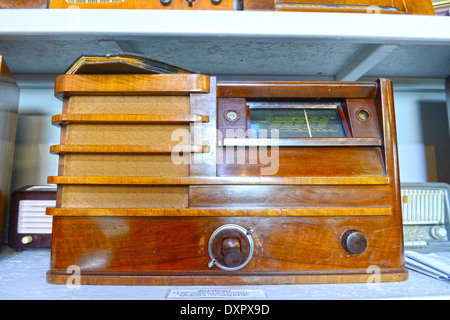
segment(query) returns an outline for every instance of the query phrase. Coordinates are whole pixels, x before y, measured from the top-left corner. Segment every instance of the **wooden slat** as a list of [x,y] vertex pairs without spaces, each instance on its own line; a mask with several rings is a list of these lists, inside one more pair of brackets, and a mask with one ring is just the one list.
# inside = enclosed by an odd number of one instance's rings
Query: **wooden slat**
[[373,12],[376,10],[376,14],[405,14],[406,12],[400,10],[394,7],[384,7],[376,6],[372,7],[365,5],[342,5],[336,6],[336,4],[325,4],[321,5],[317,4],[301,3],[296,3],[293,1],[287,1],[279,2],[277,1],[276,7],[276,11],[291,11],[314,12],[335,12],[358,13],[364,13]]
[[139,74],[111,75],[63,75],[57,78],[55,84],[55,96],[60,99],[66,98],[72,96],[106,96],[104,95],[135,96],[168,95],[183,95],[187,96],[193,93],[205,93],[209,92],[209,77],[204,75],[194,74],[159,74],[153,75]]
[[110,177],[88,176],[48,176],[48,184],[68,184],[97,185],[381,185],[389,183],[389,177]]
[[197,10],[233,10],[233,0],[223,0],[217,3],[210,1],[192,1],[191,3],[192,7],[190,7],[188,2],[184,0],[171,0],[168,5],[164,5],[161,1],[139,0],[125,0],[119,1],[103,0],[81,1],[52,0],[50,0],[50,9],[61,9],[70,8],[71,6],[75,6],[80,9],[146,9],[169,10],[184,10],[188,9]]
[[171,216],[175,217],[180,216],[256,216],[301,216],[310,217],[321,216],[325,217],[338,216],[383,216],[392,215],[392,208],[388,207],[360,208],[351,208],[348,207],[344,208],[191,208],[187,209],[183,208],[170,208],[152,209],[148,208],[142,209],[128,208],[47,208],[46,214],[54,216],[167,216]]
[[217,97],[232,97],[255,98],[325,98],[370,99],[374,98],[377,91],[377,87],[375,83],[336,82],[332,83],[328,82],[290,82],[286,81],[272,82],[252,82],[220,82],[217,87]]
[[195,153],[205,153],[209,152],[209,146],[201,145],[195,145],[177,146],[178,150],[174,151],[175,146],[171,145],[55,145],[50,147],[50,152],[54,154],[69,153],[90,153],[113,154],[171,154],[172,152]]
[[59,126],[70,124],[125,124],[179,124],[201,122],[209,122],[209,117],[205,115],[189,114],[178,114],[174,115],[156,114],[60,114],[52,117],[52,125]]
[[382,146],[382,141],[377,138],[288,138],[272,139],[250,138],[224,138],[221,146],[230,146],[241,147],[245,146],[252,147],[262,146],[299,147],[305,146],[312,147],[316,146],[321,147],[327,146],[328,147],[370,146]]

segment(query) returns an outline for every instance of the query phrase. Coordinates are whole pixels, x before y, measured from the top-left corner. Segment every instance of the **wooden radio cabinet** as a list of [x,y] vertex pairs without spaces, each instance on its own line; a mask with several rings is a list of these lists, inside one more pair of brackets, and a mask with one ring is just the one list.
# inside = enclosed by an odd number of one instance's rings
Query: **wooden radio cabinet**
[[306,1],[290,0],[276,1],[278,0],[243,0],[243,10],[260,10],[283,11],[295,11],[318,12],[337,12],[381,14],[407,14],[430,15],[436,15],[431,0],[370,0],[366,1],[362,0],[310,0]]
[[48,0],[0,0],[0,9],[46,9],[48,5]]
[[74,264],[80,268],[81,284],[131,285],[227,285],[365,282],[379,269],[379,281],[402,281],[408,277],[404,267],[402,219],[392,83],[384,78],[372,83],[332,82],[217,82],[215,77],[198,74],[135,74],[113,75],[66,74],[57,78],[55,93],[63,102],[62,113],[53,117],[54,124],[61,127],[61,144],[51,147],[51,152],[59,155],[59,175],[50,177],[47,182],[57,184],[57,208],[48,208],[46,213],[53,216],[52,253],[47,279],[50,283],[65,284],[71,273],[67,269]]
[[82,0],[50,0],[49,8],[52,9],[74,8],[85,9],[157,9],[161,10],[165,9],[184,10],[233,10],[233,0],[106,0],[92,0],[88,1]]

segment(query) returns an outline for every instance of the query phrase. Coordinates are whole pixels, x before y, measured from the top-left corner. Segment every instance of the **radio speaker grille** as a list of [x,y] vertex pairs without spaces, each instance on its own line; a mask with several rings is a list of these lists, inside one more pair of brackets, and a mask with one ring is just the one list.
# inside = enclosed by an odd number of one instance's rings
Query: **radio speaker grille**
[[52,234],[52,216],[46,216],[46,207],[56,207],[56,201],[22,200],[19,203],[18,221],[18,225],[17,232],[20,234]]
[[417,224],[445,224],[445,212],[444,208],[445,202],[445,194],[444,190],[411,189],[402,189],[402,195],[403,223],[404,225]]

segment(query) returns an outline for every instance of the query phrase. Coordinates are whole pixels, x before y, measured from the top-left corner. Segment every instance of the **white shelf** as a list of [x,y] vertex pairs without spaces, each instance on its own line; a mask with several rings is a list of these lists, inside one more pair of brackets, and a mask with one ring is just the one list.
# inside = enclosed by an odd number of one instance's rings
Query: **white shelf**
[[[50,249],[30,249],[18,252],[2,246],[0,250],[0,266],[2,273],[0,280],[0,298],[7,300],[39,299],[52,300],[169,300],[168,295],[169,290],[184,289],[211,289],[222,290],[237,289],[262,290],[266,297],[255,300],[371,300],[375,299],[426,300],[431,299],[450,300],[450,287],[448,281],[441,281],[413,271],[409,271],[409,280],[402,282],[341,284],[299,285],[268,285],[232,286],[110,286],[93,285],[74,287],[46,283],[45,277],[49,268],[50,258]],[[229,300],[241,300],[245,298],[231,296]],[[449,256],[448,252],[437,253],[445,257]]]
[[114,10],[74,10],[0,10],[0,51],[14,74],[61,74],[79,55],[127,52],[132,52],[206,74],[275,75],[293,76],[330,77],[339,80],[358,80],[361,76],[372,77],[444,78],[450,74],[450,18],[439,16],[383,15],[326,13],[231,11]]

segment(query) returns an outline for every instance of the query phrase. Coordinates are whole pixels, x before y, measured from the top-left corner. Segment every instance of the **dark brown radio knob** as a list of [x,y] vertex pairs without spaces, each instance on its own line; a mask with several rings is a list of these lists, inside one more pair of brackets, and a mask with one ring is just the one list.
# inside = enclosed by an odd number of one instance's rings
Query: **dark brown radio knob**
[[367,240],[365,236],[360,232],[355,230],[353,230],[345,232],[341,239],[341,242],[342,246],[347,253],[354,255],[363,253],[366,250],[367,246]]
[[233,268],[239,266],[243,261],[243,256],[241,252],[240,243],[238,239],[236,238],[227,238],[222,241],[222,251],[224,258],[224,262],[227,267]]

